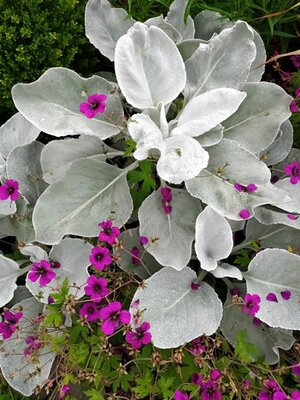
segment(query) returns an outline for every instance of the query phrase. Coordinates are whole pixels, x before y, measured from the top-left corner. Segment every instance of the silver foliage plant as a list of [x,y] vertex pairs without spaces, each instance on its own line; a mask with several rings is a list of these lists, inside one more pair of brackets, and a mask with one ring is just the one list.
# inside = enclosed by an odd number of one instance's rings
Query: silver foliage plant
[[[121,229],[129,219],[139,222],[139,227],[132,230],[131,241],[135,246],[140,235],[150,237],[150,244],[145,247],[144,267],[130,267],[130,259],[124,252],[118,264],[121,268],[135,273],[146,280],[145,289],[139,288],[133,299],[135,305],[137,301],[146,321],[150,321],[153,344],[160,348],[178,347],[204,334],[211,335],[219,328],[234,346],[236,333],[246,328],[252,340],[271,365],[279,360],[278,348],[290,349],[294,341],[292,330],[300,330],[300,257],[287,251],[288,244],[299,248],[300,210],[300,183],[293,185],[282,173],[275,184],[271,183],[270,166],[283,169],[284,165],[300,160],[300,151],[292,148],[292,131],[289,106],[292,99],[282,88],[273,83],[261,82],[266,56],[262,38],[244,21],[231,22],[214,12],[204,11],[194,18],[184,18],[187,0],[174,0],[166,18],[159,16],[142,23],[130,19],[124,9],[112,8],[108,0],[89,0],[86,7],[86,34],[92,44],[105,56],[115,63],[116,82],[110,82],[99,74],[86,79],[66,68],[51,68],[32,84],[16,84],[12,90],[13,99],[19,112],[0,128],[1,178],[3,183],[8,179],[18,180],[21,197],[15,202],[5,200],[0,203],[0,237],[15,236],[22,244],[25,263],[54,258],[62,265],[57,277],[59,283],[67,277],[70,282],[82,287],[88,276],[90,245],[82,239],[97,236],[99,221],[110,219]],[[146,198],[137,213],[133,213],[133,205],[126,174],[145,159],[152,159],[162,186]],[[238,285],[242,294],[257,294],[262,298],[257,316],[263,326],[254,326],[250,317],[227,305],[231,303],[230,290],[224,307],[212,285],[202,281],[208,275],[225,281],[229,289]],[[16,278],[31,269],[0,255],[0,305],[4,306],[13,298],[16,287]],[[37,384],[42,386],[50,370],[49,366],[31,380],[12,377],[5,356],[1,352],[0,363],[4,375],[13,387],[29,396]],[[26,279],[26,285],[33,296],[19,302],[27,313],[41,312],[51,290],[48,286],[42,287]],[[259,240],[266,249],[255,256],[246,271],[229,264],[227,258],[240,249],[251,247],[251,240]],[[88,119],[78,108],[93,93],[106,94],[106,111]],[[123,169],[105,161],[123,154],[118,143],[127,138],[133,139],[136,145],[132,161]],[[165,211],[160,188],[170,188],[172,195],[172,210]],[[41,131],[62,139],[44,145],[35,140]],[[234,247],[233,232],[244,229],[246,238],[243,243]],[[198,258],[200,267],[198,275],[188,264]],[[269,302],[265,297],[271,292],[277,296],[278,302]],[[73,289],[74,297],[81,298],[85,292]],[[291,297],[287,302],[279,293],[288,291]],[[4,351],[14,351],[9,344],[4,344]],[[30,367],[22,366],[23,374],[31,372]],[[48,256],[44,244],[53,246]],[[126,111],[131,110],[129,120],[124,112],[124,104]],[[110,138],[110,147],[102,141]]]

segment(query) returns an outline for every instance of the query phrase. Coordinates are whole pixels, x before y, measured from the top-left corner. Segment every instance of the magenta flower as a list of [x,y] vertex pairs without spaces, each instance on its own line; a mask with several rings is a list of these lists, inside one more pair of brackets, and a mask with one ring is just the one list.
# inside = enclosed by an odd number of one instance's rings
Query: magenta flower
[[299,364],[292,366],[292,373],[298,376],[300,376],[300,364]]
[[247,219],[250,217],[250,211],[248,209],[244,209],[240,211],[239,214],[239,215],[241,218],[246,220]]
[[141,263],[140,252],[138,248],[136,247],[132,247],[131,252],[130,250],[131,258],[131,263],[134,265],[140,265]]
[[296,161],[295,161],[290,164],[287,164],[284,168],[284,172],[288,175],[290,175],[290,183],[295,184],[298,182],[300,182],[300,164]]
[[92,266],[93,265],[96,269],[100,270],[103,270],[106,266],[111,264],[113,260],[112,259],[109,254],[109,249],[102,247],[97,246],[93,248],[89,257],[89,260]]
[[98,319],[99,319],[99,311],[96,304],[93,302],[87,302],[89,303],[85,303],[81,308],[79,312],[79,315],[87,320],[88,322],[92,322]]
[[292,62],[296,68],[300,68],[300,55],[294,55],[290,57],[290,58]]
[[117,328],[122,324],[129,324],[131,317],[130,313],[126,310],[121,310],[122,306],[120,302],[116,301],[112,301],[108,306],[102,308],[99,313],[100,319],[104,321],[101,327],[102,332],[106,335],[110,335],[114,333]]
[[0,324],[0,332],[3,336],[3,340],[5,340],[11,337],[12,335],[16,330],[16,325],[19,321],[22,318],[23,314],[22,312],[16,312],[16,313],[9,311],[5,311],[3,314],[3,320]]
[[249,314],[251,316],[255,316],[255,314],[259,311],[260,307],[259,304],[261,300],[259,296],[256,294],[252,295],[250,294],[246,294],[244,299],[245,303],[243,307],[243,311],[245,314]]
[[298,98],[300,97],[300,87],[298,87],[297,89],[296,87],[295,93],[295,97]]
[[290,220],[296,220],[300,217],[293,214],[289,213],[288,213],[287,216]]
[[110,245],[112,245],[116,243],[116,238],[120,235],[120,231],[118,227],[112,226],[112,222],[111,220],[107,220],[98,224],[102,229],[98,236],[99,240],[107,243]]
[[192,282],[191,285],[191,289],[194,291],[198,290],[201,286],[199,283]]
[[289,107],[290,107],[290,111],[295,113],[300,111],[299,110],[299,109],[295,100],[292,100]]
[[268,293],[266,297],[266,300],[272,302],[278,302],[278,300],[276,294],[272,293]]
[[244,383],[244,386],[246,390],[250,390],[252,385],[250,380],[248,379],[246,379]]
[[163,205],[163,209],[165,214],[168,215],[170,214],[172,210],[172,206],[168,205]]
[[201,400],[220,400],[222,399],[222,395],[216,382],[211,380],[207,380],[209,381],[202,382],[201,385],[202,392],[201,393]]
[[63,385],[59,391],[57,399],[60,400],[61,400],[70,393],[71,389],[72,388],[68,385]]
[[285,300],[289,300],[291,297],[291,292],[288,290],[284,290],[286,291],[281,291],[280,293],[282,298]]
[[219,379],[220,378],[222,374],[218,369],[215,369],[210,372],[210,376],[211,380],[215,381]]
[[231,289],[230,288],[230,292],[231,296],[240,296],[241,294],[240,290],[237,288],[235,287]]
[[194,385],[198,385],[200,386],[203,380],[202,375],[198,373],[193,373],[191,377],[191,383],[196,384]]
[[11,179],[7,179],[5,183],[3,183],[0,187],[0,200],[7,200],[9,197],[11,201],[15,201],[19,198],[20,194],[18,190],[19,186],[19,183],[16,181]]
[[139,241],[141,246],[144,246],[148,244],[149,242],[149,241],[148,237],[144,236],[140,236]]
[[177,389],[174,393],[174,400],[189,400],[189,398],[188,394],[182,392],[178,390]]
[[146,345],[151,342],[151,337],[152,337],[150,332],[148,332],[150,328],[150,324],[147,322],[143,322],[140,327],[135,328],[135,332],[127,332],[125,336],[126,341],[131,345],[133,349],[138,349],[142,347],[142,345]]
[[34,351],[39,349],[42,345],[42,342],[38,340],[38,336],[36,335],[34,336],[28,336],[25,341],[27,345],[25,348],[24,352],[24,356],[28,356],[34,352]]
[[53,304],[55,302],[52,296],[49,295],[47,301],[48,304]]
[[206,349],[204,343],[203,345],[200,338],[196,338],[191,342],[191,346],[190,350],[192,354],[197,355],[203,353]]
[[258,400],[286,400],[286,396],[281,390],[276,382],[272,380],[267,380],[264,384],[266,390],[260,391],[258,395]]
[[42,259],[39,263],[34,261],[33,266],[27,276],[30,281],[35,282],[39,280],[40,287],[41,286],[45,286],[49,284],[56,276],[56,273],[52,270],[51,265],[48,261]]
[[234,187],[238,192],[253,192],[257,190],[257,186],[253,183],[251,183],[246,186],[242,185],[238,183],[236,183],[235,182]]
[[300,400],[300,391],[298,390],[294,390],[291,394],[291,400]]
[[253,325],[258,326],[260,326],[262,323],[263,322],[259,319],[260,318],[254,317],[252,321]]
[[87,279],[87,286],[85,286],[84,290],[86,295],[90,296],[92,301],[95,302],[99,302],[105,297],[109,294],[109,290],[107,287],[108,283],[106,279],[102,277],[98,278],[94,274]]
[[162,197],[162,202],[164,213],[168,215],[170,214],[172,210],[172,206],[170,204],[172,197],[171,189],[167,187],[162,187],[160,190]]
[[92,94],[87,98],[87,102],[85,102],[81,103],[79,108],[81,113],[85,114],[86,117],[90,119],[96,116],[97,113],[104,113],[104,112],[106,108],[105,99],[106,101],[107,97],[105,94]]

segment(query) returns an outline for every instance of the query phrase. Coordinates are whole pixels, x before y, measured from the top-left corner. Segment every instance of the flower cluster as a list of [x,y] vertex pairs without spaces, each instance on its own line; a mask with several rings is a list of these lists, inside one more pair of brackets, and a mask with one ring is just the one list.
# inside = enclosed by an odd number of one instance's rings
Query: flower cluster
[[172,210],[172,206],[170,204],[172,200],[172,196],[171,189],[167,187],[162,187],[160,190],[162,198],[162,203],[165,214],[170,214]]
[[16,313],[9,311],[4,311],[3,316],[3,320],[0,324],[0,334],[2,334],[4,340],[9,339],[16,330],[19,320],[23,317],[23,313],[21,312],[16,312]]
[[260,391],[258,395],[258,400],[285,400],[288,398],[287,397],[282,390],[281,390],[276,381],[272,380],[266,380],[264,383],[264,390]]
[[127,342],[131,345],[133,349],[139,349],[144,345],[150,343],[152,337],[150,332],[148,332],[150,328],[150,324],[147,322],[143,322],[140,327],[136,327],[134,331],[128,332],[126,334],[125,338]]
[[31,336],[27,336],[25,340],[27,346],[25,347],[24,352],[24,356],[28,356],[35,352],[37,350],[41,348],[42,344],[37,335],[32,336],[31,334]]
[[49,262],[45,260],[41,260],[38,264],[38,262],[34,262],[32,267],[27,276],[30,281],[34,282],[39,281],[40,286],[46,286],[56,277],[56,273],[53,270],[53,265]]

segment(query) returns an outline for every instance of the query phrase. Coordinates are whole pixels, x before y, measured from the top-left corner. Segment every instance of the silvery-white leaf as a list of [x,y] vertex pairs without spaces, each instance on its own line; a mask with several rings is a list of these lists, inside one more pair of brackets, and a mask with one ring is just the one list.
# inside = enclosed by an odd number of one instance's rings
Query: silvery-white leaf
[[218,125],[207,132],[195,138],[200,144],[203,147],[209,147],[219,143],[222,140],[223,136],[223,126],[219,124]]
[[256,55],[251,65],[250,73],[248,77],[247,82],[257,82],[261,81],[261,79],[265,71],[265,63],[267,58],[264,43],[260,35],[249,25],[248,26],[253,33],[254,37],[253,36],[253,41],[255,45],[256,49]]
[[166,139],[160,149],[161,155],[157,164],[157,172],[160,177],[161,178],[171,183],[178,184],[182,183],[184,180],[193,178],[208,165],[208,154],[201,146],[197,140],[188,136],[176,136]]
[[26,286],[35,297],[40,301],[47,304],[48,302],[48,296],[57,288],[62,284],[65,278],[68,278],[69,293],[75,296],[76,300],[80,298],[85,294],[84,290],[84,286],[89,276],[87,269],[90,264],[89,256],[92,249],[92,245],[80,239],[66,238],[53,247],[49,255],[51,261],[55,261],[60,263],[60,268],[53,269],[56,274],[56,278],[47,285],[45,286],[40,286],[39,282],[33,282],[26,278]]
[[231,228],[232,232],[234,232],[239,231],[244,229],[245,225],[245,221],[239,221],[231,220],[227,218],[227,220]]
[[13,214],[16,212],[16,204],[15,202],[8,199],[6,200],[1,200],[0,203],[0,219],[8,215]]
[[238,268],[227,263],[221,263],[223,264],[218,264],[218,266],[213,270],[209,272],[214,275],[217,278],[223,278],[225,277],[234,278],[238,280],[243,280],[243,276],[241,272]]
[[277,136],[272,144],[267,148],[263,151],[258,154],[259,158],[263,160],[268,166],[276,164],[285,159],[288,155],[291,149],[293,142],[293,127],[290,121],[286,119],[282,124],[279,131]]
[[199,13],[194,19],[195,27],[195,38],[198,38],[209,41],[215,33],[220,33],[223,29],[228,28],[234,25],[234,22],[225,17],[225,16],[213,11],[208,10],[204,10]]
[[[212,207],[221,214],[232,220],[240,221],[243,219],[239,216],[239,212],[244,209],[248,209],[250,212],[250,217],[253,216],[253,210],[255,207],[255,215],[258,206],[264,204],[279,202],[282,202],[285,198],[286,193],[270,184],[260,186],[254,193],[237,192],[232,184],[219,177],[212,174],[207,170],[203,170],[198,176],[186,182],[186,188],[191,195],[202,200],[205,203]],[[288,196],[286,200],[289,200]]]
[[219,89],[214,89],[195,97],[184,107],[182,112],[179,117],[177,127],[172,130],[172,135],[190,136],[193,137],[198,136],[206,132],[215,127],[220,123],[225,120],[236,111],[245,98],[246,94],[233,89],[225,88],[221,88]]
[[172,203],[171,201],[172,210],[169,215],[165,215],[162,204],[162,198],[160,190],[155,191],[145,199],[139,210],[140,235],[150,238],[159,238],[147,246],[147,250],[162,266],[170,266],[179,270],[185,267],[190,260],[192,243],[194,239],[195,231],[195,223],[197,216],[201,210],[200,202],[189,195],[185,190],[172,188]]
[[136,159],[141,160],[147,158],[150,150],[153,149],[160,149],[162,145],[163,141],[163,136],[161,131],[156,124],[148,115],[142,114],[134,114],[130,119],[128,123],[128,129],[129,133],[136,143],[136,149],[133,155]]
[[257,186],[269,183],[271,177],[271,173],[267,166],[254,155],[242,147],[235,141],[227,139],[223,139],[220,143],[207,149],[209,156],[209,163],[207,169],[212,173],[217,174],[220,168],[223,169],[221,175],[224,178],[229,180],[233,183],[239,183],[246,186],[250,183],[256,184]]
[[[133,229],[127,229],[126,231],[122,232],[118,239],[122,243],[123,247],[118,248],[114,248],[114,253],[117,257],[116,262],[120,268],[127,272],[137,274],[140,278],[144,279],[148,278],[156,272],[162,268],[162,267],[149,252],[146,251],[147,246],[141,246],[139,240],[139,228],[135,228]],[[133,261],[138,262],[136,258],[134,260],[130,253],[133,248],[137,248],[139,251],[141,262],[134,264]],[[150,246],[151,244],[147,245]]]
[[290,247],[296,248],[300,254],[300,237],[299,232],[295,229],[288,226],[276,224],[272,225],[264,225],[260,223],[254,218],[247,223],[246,230],[246,238],[244,242],[246,243],[252,240],[259,241],[263,248],[279,248],[287,250]]
[[161,16],[154,17],[149,19],[144,22],[148,26],[155,26],[159,28],[165,32],[175,43],[180,42],[182,38],[181,35],[175,27],[169,23],[164,20],[163,15],[159,15]]
[[199,39],[187,39],[189,40],[185,40],[177,44],[178,49],[184,61],[186,61],[191,57],[201,44],[205,43],[206,45],[207,43],[207,41]]
[[5,236],[15,236],[19,242],[29,243],[35,240],[35,235],[32,223],[32,209],[24,198],[20,198],[16,203],[17,210],[15,213],[0,219],[0,232]]
[[251,152],[256,153],[261,151],[268,147],[275,139],[278,133],[280,127],[283,122],[288,119],[291,114],[289,107],[292,97],[287,94],[281,87],[273,83],[267,82],[260,82],[258,83],[246,83],[243,89],[247,94],[246,98],[239,108],[236,113],[223,123],[224,128],[224,137],[234,140],[240,143],[243,147]]
[[123,8],[113,8],[108,0],[89,0],[86,6],[85,15],[85,25],[86,35],[90,42],[105,56],[112,61],[114,61],[114,56],[116,43],[121,36],[127,32],[129,28],[136,22],[131,18]]
[[274,186],[285,191],[290,196],[291,200],[287,202],[279,203],[276,204],[277,207],[282,209],[291,213],[299,213],[300,215],[300,185],[298,184],[291,184],[290,182],[290,178],[287,177],[278,181],[274,184]]
[[46,182],[51,183],[55,182],[63,176],[66,170],[70,167],[70,163],[77,159],[96,155],[100,155],[103,161],[111,155],[123,154],[109,147],[98,138],[90,136],[82,136],[77,139],[69,139],[52,141],[45,146],[41,154],[41,163],[43,171],[43,177]]
[[[105,139],[115,135],[120,132],[124,124],[123,109],[121,101],[115,85],[98,76],[93,76],[87,79],[83,78],[73,71],[65,68],[57,67],[48,70],[36,81],[32,83],[15,85],[12,90],[12,97],[17,108],[24,117],[39,129],[47,133],[58,137],[62,136],[82,134],[99,137],[101,139]],[[90,119],[80,112],[79,107],[82,102],[86,102],[88,97],[94,93],[105,94],[107,95],[106,103],[107,107],[104,113],[98,113],[95,117]]]
[[7,159],[7,169],[8,177],[17,180],[19,183],[19,189],[21,194],[28,200],[31,205],[34,205],[39,197],[41,195],[48,185],[42,178],[43,175],[40,161],[41,153],[44,147],[42,143],[34,141],[28,144],[19,146],[11,151]]
[[174,26],[181,35],[183,40],[194,38],[195,29],[193,20],[189,15],[185,22],[185,14],[186,8],[188,4],[188,0],[175,0],[170,6],[166,19],[167,22]]
[[2,179],[7,177],[6,168],[6,161],[2,155],[0,153],[0,176]]
[[233,27],[225,29],[218,35],[212,38],[208,44],[201,44],[191,57],[186,61],[187,81],[184,93],[187,102],[200,94],[218,88],[225,88],[242,89],[249,75],[251,63],[254,59],[256,53],[255,46],[252,40],[253,34],[245,22],[239,21]]
[[[277,327],[296,330],[300,330],[300,310],[299,306],[300,298],[300,276],[299,272],[300,266],[300,256],[292,254],[285,250],[279,249],[267,249],[258,253],[251,261],[248,268],[248,272],[243,274],[246,280],[248,293],[256,293],[261,297],[260,308],[256,315],[260,319],[272,327]],[[291,298],[288,300],[284,300],[280,293],[287,290],[291,291]],[[265,299],[269,293],[273,293],[277,296],[278,302],[269,301]]]
[[18,265],[15,261],[0,254],[0,307],[2,307],[8,303],[12,299],[14,292],[17,287],[16,282],[17,278],[20,274],[20,269]]
[[15,113],[0,129],[0,154],[6,159],[8,155],[15,147],[29,143],[37,138],[41,130],[38,129],[23,117],[20,113]]
[[[26,345],[24,335],[19,335],[19,338],[15,332],[11,339],[4,341],[0,348],[0,364],[3,376],[12,388],[20,392],[25,396],[31,396],[34,392],[36,386],[42,387],[46,382],[50,373],[51,368],[56,355],[55,353],[51,351],[49,346],[42,347],[36,354],[37,363],[34,363],[29,359],[23,355]],[[21,330],[26,331],[26,336],[35,336],[38,332],[38,324],[30,324],[29,321],[37,317],[39,313],[43,313],[43,305],[31,297],[24,300],[14,306],[12,310],[16,310],[18,306],[22,306],[23,317],[18,324]]]
[[24,246],[19,246],[19,250],[23,255],[30,256],[30,260],[33,262],[38,262],[42,260],[44,260],[48,261],[48,255],[46,251],[42,248],[39,246],[31,244],[27,244]]
[[86,237],[97,236],[99,232],[98,223],[110,217],[118,227],[126,223],[132,213],[133,205],[126,178],[127,173],[129,169],[120,169],[116,167],[94,159],[87,158],[83,159],[75,160],[62,178],[48,187],[40,197],[36,204],[33,214],[33,222],[36,232],[36,240],[42,243],[51,244],[57,244],[65,234],[73,234]]
[[[226,28],[230,28],[236,24],[236,22],[232,21],[220,14],[214,11],[204,10],[197,15],[194,20],[196,30],[195,37],[200,38],[206,40],[210,40],[213,35],[219,34],[222,30]],[[260,36],[251,26],[247,24],[248,28],[250,29],[253,34],[253,41],[255,45],[256,49],[256,54],[255,58],[252,62],[249,75],[247,81],[252,82],[260,81],[265,69],[266,53],[265,49],[264,44]]]
[[[169,136],[169,124],[167,120],[166,113],[168,106],[164,106],[163,102],[159,102],[157,107],[155,108],[148,108],[142,113],[150,117],[151,119],[157,126],[160,130],[164,139],[168,138]],[[174,122],[170,121],[170,124]]]
[[248,315],[243,313],[241,305],[232,305],[231,300],[231,296],[229,296],[225,304],[223,318],[221,324],[221,331],[229,342],[235,347],[236,341],[236,337],[239,332],[243,330],[247,330],[247,341],[254,344],[259,356],[264,356],[264,360],[268,365],[276,364],[279,360],[279,348],[289,350],[295,341],[292,331],[269,327],[263,323],[259,326],[253,324],[253,319]]
[[25,285],[19,285],[18,286],[15,291],[13,297],[9,303],[7,303],[6,307],[8,308],[12,308],[15,304],[20,302],[25,299],[30,298],[32,298],[32,295]]
[[145,289],[139,288],[134,295],[133,302],[139,299],[139,309],[144,310],[143,319],[150,323],[153,345],[159,348],[174,348],[182,345],[204,334],[208,336],[212,334],[218,329],[222,316],[222,304],[214,290],[205,282],[201,282],[201,287],[195,291],[191,289],[191,284],[197,277],[194,271],[187,267],[180,271],[177,271],[169,267],[165,267],[153,275],[145,281],[146,285]]
[[[283,170],[285,165],[293,162],[296,161],[300,162],[300,149],[295,148],[291,148],[291,149],[288,155],[284,160],[277,164],[276,165],[276,169]],[[285,175],[285,173],[283,172],[276,171],[276,175],[277,175],[280,177]]]
[[203,270],[210,271],[216,269],[219,261],[226,258],[230,255],[233,245],[233,241],[231,228],[226,218],[221,215],[211,207],[207,206],[198,216],[196,222],[195,245],[195,249],[197,257],[200,262],[200,265]]
[[255,210],[255,216],[258,221],[263,224],[268,225],[279,224],[283,224],[291,227],[295,229],[299,229],[300,231],[300,219],[299,217],[295,220],[289,218],[288,216],[288,212],[282,210],[282,209],[274,207],[269,206],[265,206],[263,207],[257,207]]
[[132,106],[142,109],[150,107],[156,107],[159,102],[167,104],[176,98],[183,89],[185,85],[186,75],[183,61],[179,52],[174,42],[160,29],[154,26],[148,27],[144,24],[136,22],[128,32],[120,38],[116,45],[115,62],[115,67],[117,79],[121,90],[127,100]]

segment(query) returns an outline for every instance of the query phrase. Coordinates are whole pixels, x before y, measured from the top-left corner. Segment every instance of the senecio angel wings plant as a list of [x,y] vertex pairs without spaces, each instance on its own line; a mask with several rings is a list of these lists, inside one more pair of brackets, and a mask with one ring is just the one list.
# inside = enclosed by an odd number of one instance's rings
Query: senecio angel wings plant
[[[142,23],[134,21],[123,9],[113,8],[107,0],[89,0],[86,9],[86,35],[101,53],[115,63],[115,79],[111,82],[98,74],[86,79],[66,68],[51,68],[33,83],[15,85],[11,92],[18,111],[0,130],[1,173],[0,202],[0,231],[2,236],[16,236],[23,259],[16,262],[0,254],[0,302],[3,307],[14,297],[17,277],[26,274],[27,295],[4,313],[0,328],[3,338],[0,365],[4,376],[14,388],[26,395],[32,394],[36,385],[42,386],[48,377],[55,354],[38,339],[40,313],[55,305],[54,288],[68,282],[68,290],[74,301],[88,298],[78,313],[90,324],[99,324],[104,335],[112,335],[121,325],[132,326],[125,339],[137,349],[150,341],[158,348],[175,348],[203,335],[213,335],[219,328],[233,346],[238,332],[247,328],[249,340],[254,342],[267,363],[274,364],[279,360],[279,348],[289,349],[294,342],[293,330],[300,330],[300,257],[289,248],[299,248],[300,210],[300,152],[292,148],[293,134],[289,120],[291,97],[275,83],[261,82],[266,55],[263,43],[258,33],[243,21],[232,22],[213,12],[203,11],[193,19],[184,17],[187,0],[174,0],[166,18],[159,16]],[[107,280],[100,274],[113,263],[144,280],[135,293],[128,311],[118,301],[104,302],[110,291]],[[242,248],[255,249],[254,244],[262,246],[247,268],[231,265],[232,255]],[[130,188],[128,176],[139,178],[146,170],[152,178],[150,187]],[[45,145],[36,139],[41,131],[64,140],[53,140]],[[228,289],[227,300],[218,296],[221,279]],[[244,232],[244,242],[235,245],[235,231]],[[71,326],[72,318],[67,315],[60,325]],[[31,364],[25,356],[35,351],[35,362]],[[133,206],[132,193],[141,195]],[[34,321],[23,336],[29,320]],[[69,391],[61,389],[61,398]]]

